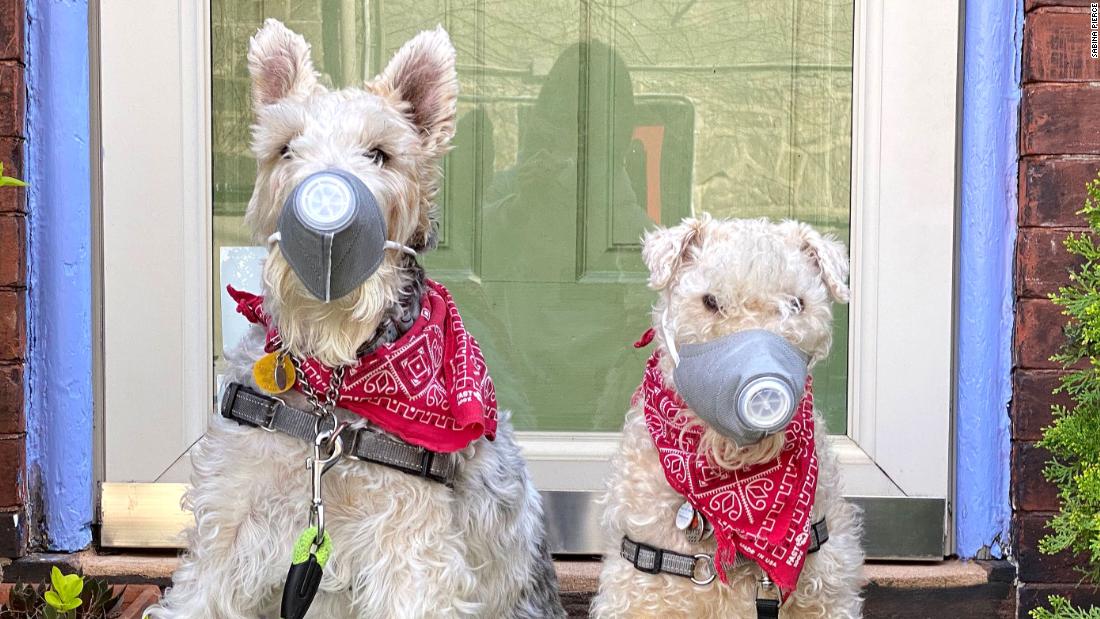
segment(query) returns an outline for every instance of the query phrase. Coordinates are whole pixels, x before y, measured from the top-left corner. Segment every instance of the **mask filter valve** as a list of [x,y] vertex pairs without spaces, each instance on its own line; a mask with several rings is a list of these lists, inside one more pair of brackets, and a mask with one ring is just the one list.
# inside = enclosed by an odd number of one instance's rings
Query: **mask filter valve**
[[767,433],[774,432],[783,427],[791,417],[795,402],[790,387],[783,380],[766,376],[752,381],[743,388],[739,396],[736,408],[749,428]]
[[318,231],[328,232],[336,230],[347,224],[355,214],[355,204],[352,189],[346,181],[331,174],[318,174],[310,177],[302,183],[301,188],[295,195],[293,206],[302,222]]

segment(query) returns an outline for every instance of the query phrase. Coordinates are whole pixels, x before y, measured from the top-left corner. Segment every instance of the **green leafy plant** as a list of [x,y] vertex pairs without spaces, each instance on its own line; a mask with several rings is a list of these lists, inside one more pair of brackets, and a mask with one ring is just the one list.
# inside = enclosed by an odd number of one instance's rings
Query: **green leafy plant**
[[[1066,340],[1053,359],[1068,371],[1055,391],[1068,393],[1073,403],[1071,407],[1053,406],[1054,423],[1045,429],[1039,445],[1050,451],[1052,457],[1044,470],[1045,478],[1057,487],[1061,510],[1047,523],[1052,532],[1040,540],[1039,550],[1047,555],[1067,551],[1084,555],[1086,560],[1079,569],[1086,579],[1100,583],[1100,248],[1095,239],[1100,238],[1100,177],[1088,183],[1086,203],[1079,214],[1084,216],[1090,230],[1080,234],[1070,234],[1064,242],[1067,251],[1081,260],[1080,266],[1071,272],[1069,284],[1050,297],[1068,319],[1065,331]],[[1051,610],[1041,609],[1031,612],[1038,619],[1100,619],[1100,609],[1076,610],[1063,598],[1051,597]]]
[[1087,220],[1092,233],[1072,234],[1065,240],[1066,250],[1082,259],[1082,265],[1070,273],[1070,285],[1062,287],[1051,297],[1069,319],[1066,328],[1066,342],[1052,359],[1071,371],[1063,377],[1057,391],[1067,392],[1073,400],[1073,407],[1054,406],[1054,424],[1045,429],[1039,445],[1049,450],[1053,456],[1043,473],[1057,488],[1061,504],[1059,513],[1049,523],[1052,532],[1040,541],[1041,552],[1052,554],[1068,550],[1086,555],[1088,566],[1080,568],[1090,580],[1100,582],[1100,249],[1092,236],[1100,236],[1100,177],[1088,183],[1086,205],[1080,212]]
[[52,587],[42,595],[48,605],[59,612],[66,613],[75,609],[82,604],[80,595],[84,587],[83,578],[77,574],[63,575],[56,566],[51,569],[51,581]]
[[9,595],[8,603],[0,607],[0,619],[113,619],[121,615],[121,596],[115,595],[110,586],[102,579],[85,579],[77,574],[63,575],[55,566],[51,571],[51,582],[49,586],[43,585],[33,586],[23,583],[14,585]]
[[3,165],[4,164],[0,163],[0,187],[9,186],[26,186],[26,183],[16,178],[3,175]]
[[1100,609],[1092,608],[1087,610],[1075,608],[1064,598],[1057,596],[1050,596],[1049,601],[1051,608],[1049,609],[1043,608],[1035,609],[1030,612],[1030,616],[1034,619],[1100,619]]

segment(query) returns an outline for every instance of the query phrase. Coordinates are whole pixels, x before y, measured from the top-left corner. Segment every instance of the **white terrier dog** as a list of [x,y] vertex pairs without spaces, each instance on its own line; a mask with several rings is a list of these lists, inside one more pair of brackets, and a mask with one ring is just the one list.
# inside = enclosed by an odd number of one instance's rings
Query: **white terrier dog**
[[[263,269],[265,297],[234,292],[242,314],[257,323],[230,359],[230,381],[277,392],[298,381],[278,404],[258,390],[237,389],[193,454],[193,486],[184,501],[197,520],[172,586],[149,615],[158,618],[249,619],[278,617],[295,541],[303,538],[324,572],[308,617],[564,617],[547,548],[541,504],[506,418],[496,419],[495,398],[476,344],[465,332],[445,290],[425,277],[413,254],[434,246],[433,209],[442,161],[454,132],[457,95],[454,48],[443,29],[422,33],[403,46],[379,77],[360,88],[330,91],[318,83],[305,39],[270,19],[253,38],[248,56],[256,118],[252,145],[259,171],[246,218],[258,241],[272,244]],[[254,403],[266,416],[242,423],[222,416]],[[294,411],[311,413],[304,438],[290,434]],[[356,235],[333,232],[351,216]],[[273,379],[254,381],[265,358]],[[424,340],[416,358],[394,358]],[[428,407],[423,415],[406,405],[414,400]],[[389,355],[369,368],[376,350]],[[369,407],[370,401],[387,402],[395,408]],[[323,530],[307,536],[307,521]],[[312,455],[314,476],[303,466]],[[331,556],[320,550],[331,539]],[[432,453],[433,440],[446,446]],[[424,386],[424,393],[401,393]]]
[[[842,245],[799,222],[770,223],[764,220],[717,220],[705,216],[645,235],[643,257],[650,271],[649,287],[661,293],[653,311],[654,328],[640,345],[655,337],[658,346],[628,414],[604,502],[603,525],[608,537],[599,591],[591,606],[595,617],[773,617],[780,613],[785,618],[810,617],[853,618],[861,616],[862,557],[860,511],[842,498],[836,457],[828,451],[825,423],[813,409],[808,369],[828,354],[832,331],[831,301],[847,302],[847,255]],[[789,374],[792,392],[786,393],[779,379]],[[764,432],[758,428],[778,419],[781,425]]]

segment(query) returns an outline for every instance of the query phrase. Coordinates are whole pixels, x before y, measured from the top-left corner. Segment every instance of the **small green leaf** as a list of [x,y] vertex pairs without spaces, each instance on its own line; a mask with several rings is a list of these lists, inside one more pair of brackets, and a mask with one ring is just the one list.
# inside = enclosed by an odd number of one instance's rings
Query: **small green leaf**
[[58,593],[51,589],[45,592],[43,598],[50,607],[61,612],[66,612],[74,609],[80,606],[82,602],[79,598],[65,600]]
[[83,578],[77,574],[63,575],[56,566],[51,569],[51,578],[52,590],[47,592],[47,595],[53,593],[58,602],[57,605],[51,602],[50,605],[61,610],[69,610],[80,605],[80,595],[84,586]]
[[13,177],[4,176],[3,173],[4,168],[2,162],[0,162],[0,187],[7,186],[26,186],[26,183],[20,180]]

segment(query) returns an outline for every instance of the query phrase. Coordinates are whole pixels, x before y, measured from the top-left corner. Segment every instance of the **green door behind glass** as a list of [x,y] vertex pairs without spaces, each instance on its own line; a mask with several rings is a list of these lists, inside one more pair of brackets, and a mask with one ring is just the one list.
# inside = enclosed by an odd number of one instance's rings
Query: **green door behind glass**
[[[461,90],[458,126],[441,199],[439,249],[425,259],[429,274],[452,289],[466,322],[484,348],[504,408],[512,409],[518,430],[617,431],[648,352],[630,346],[647,327],[654,294],[646,288],[638,238],[656,222],[671,226],[694,211],[733,217],[799,218],[848,240],[850,191],[852,0],[777,0],[582,2],[519,0],[414,0],[306,2],[239,0],[214,5],[215,248],[251,244],[240,223],[256,166],[247,156],[248,84],[244,59],[248,37],[266,17],[278,17],[313,42],[315,61],[330,85],[352,85],[379,72],[392,53],[414,33],[442,22],[456,43]],[[847,310],[839,306],[833,354],[814,370],[818,402],[834,433],[847,430]]]

